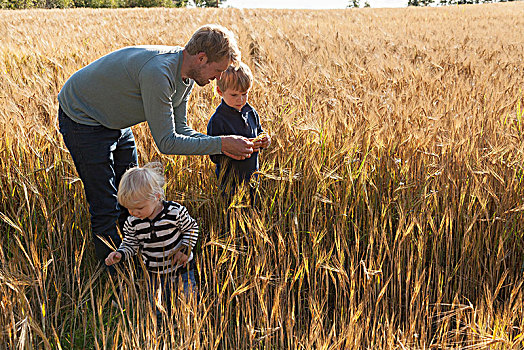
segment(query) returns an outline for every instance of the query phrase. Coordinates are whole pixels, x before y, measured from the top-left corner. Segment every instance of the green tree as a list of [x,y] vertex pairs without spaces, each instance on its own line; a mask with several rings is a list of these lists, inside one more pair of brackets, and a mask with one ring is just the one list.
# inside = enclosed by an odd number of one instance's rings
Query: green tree
[[5,9],[21,9],[30,8],[34,6],[34,2],[31,0],[1,0],[0,3],[0,8]]
[[225,2],[225,0],[194,0],[195,6],[200,7],[213,7],[218,8],[220,4]]
[[351,0],[348,5],[347,7],[352,8],[359,8],[360,6],[360,1],[358,0]]
[[73,0],[0,0],[0,8],[5,9],[17,9],[40,8],[67,8],[75,6]]

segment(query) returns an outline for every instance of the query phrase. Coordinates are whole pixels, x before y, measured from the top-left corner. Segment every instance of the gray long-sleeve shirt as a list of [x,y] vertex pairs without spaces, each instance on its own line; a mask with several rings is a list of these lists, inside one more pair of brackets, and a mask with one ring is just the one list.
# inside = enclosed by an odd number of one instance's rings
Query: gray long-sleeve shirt
[[221,154],[221,138],[212,137],[196,132],[187,125],[186,107],[188,99],[194,84],[193,80],[183,81],[181,75],[183,56],[183,47],[155,46],[138,46],[123,48],[102,57],[73,74],[67,81],[58,95],[60,105],[65,113],[77,123],[96,126],[101,125],[113,129],[121,129],[146,121],[157,146],[162,153],[187,155],[196,154]]

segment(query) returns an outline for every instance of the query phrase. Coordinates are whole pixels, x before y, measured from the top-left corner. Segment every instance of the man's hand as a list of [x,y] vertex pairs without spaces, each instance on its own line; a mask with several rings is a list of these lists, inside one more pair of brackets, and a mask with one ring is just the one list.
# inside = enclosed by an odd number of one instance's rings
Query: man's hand
[[173,261],[175,265],[185,267],[188,261],[189,257],[189,256],[185,254],[180,250],[176,252],[173,258]]
[[236,160],[243,160],[250,157],[253,152],[254,143],[245,137],[232,135],[233,136],[221,136],[222,144],[222,153]]
[[111,252],[107,257],[105,260],[105,264],[108,266],[110,266],[117,263],[121,260],[122,256],[123,255],[119,252]]

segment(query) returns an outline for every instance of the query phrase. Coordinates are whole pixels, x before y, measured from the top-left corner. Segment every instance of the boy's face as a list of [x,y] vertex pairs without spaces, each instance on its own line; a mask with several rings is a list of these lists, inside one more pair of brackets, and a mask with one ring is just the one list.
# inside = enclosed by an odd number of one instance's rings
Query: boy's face
[[241,110],[243,106],[247,103],[249,90],[245,91],[239,91],[232,89],[226,89],[225,91],[221,91],[218,87],[217,91],[227,105],[239,111]]

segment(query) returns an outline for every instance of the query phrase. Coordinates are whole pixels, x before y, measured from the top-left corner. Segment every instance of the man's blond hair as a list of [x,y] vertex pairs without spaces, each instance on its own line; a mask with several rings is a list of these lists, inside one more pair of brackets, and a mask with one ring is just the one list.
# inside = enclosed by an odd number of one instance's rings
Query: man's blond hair
[[237,65],[241,58],[241,54],[234,34],[229,30],[222,26],[213,24],[209,24],[201,27],[196,31],[186,45],[185,49],[191,56],[196,55],[201,52],[205,53],[208,59],[208,62],[218,62],[226,58],[228,58],[232,64]]
[[247,65],[242,62],[239,62],[238,67],[230,66],[222,73],[221,78],[217,81],[217,85],[220,90],[224,92],[228,89],[232,89],[237,91],[242,92],[248,91],[251,87],[254,79],[252,73],[250,69]]

